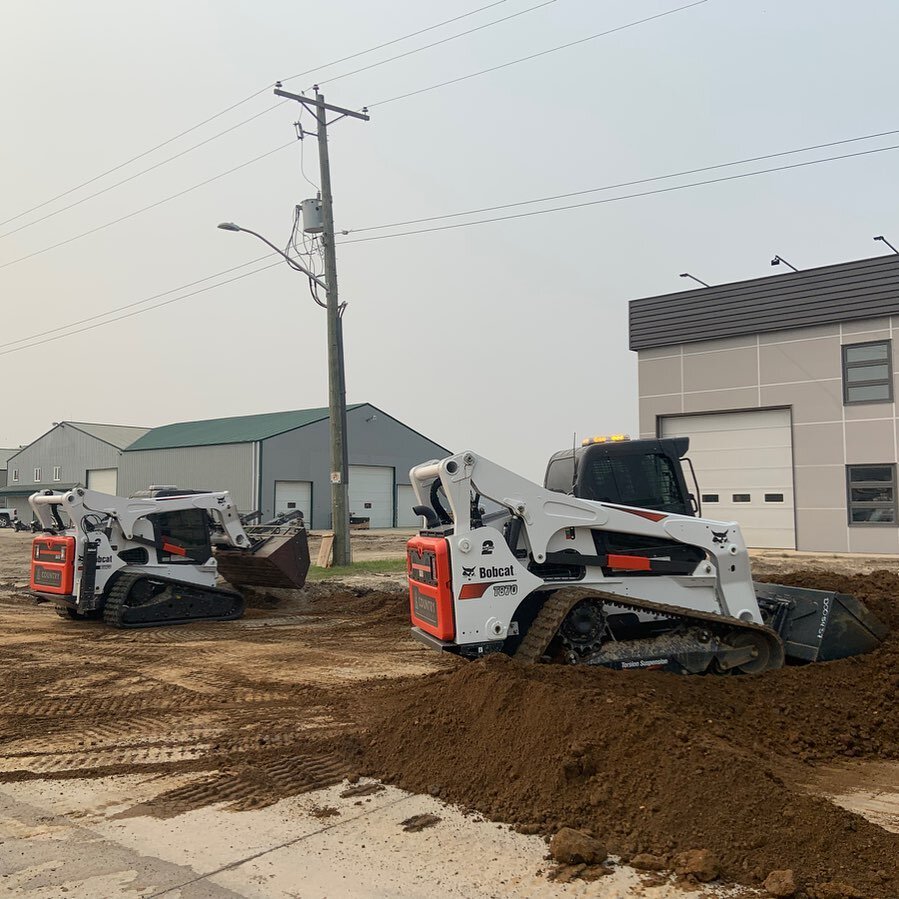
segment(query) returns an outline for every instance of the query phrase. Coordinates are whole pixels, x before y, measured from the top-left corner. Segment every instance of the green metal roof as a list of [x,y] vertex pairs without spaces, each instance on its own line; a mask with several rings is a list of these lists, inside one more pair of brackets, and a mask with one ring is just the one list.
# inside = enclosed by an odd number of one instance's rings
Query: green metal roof
[[[310,409],[178,423],[156,427],[127,447],[126,452],[143,450],[255,442],[327,419],[329,414],[327,408]],[[362,404],[348,405],[348,410],[359,408]]]

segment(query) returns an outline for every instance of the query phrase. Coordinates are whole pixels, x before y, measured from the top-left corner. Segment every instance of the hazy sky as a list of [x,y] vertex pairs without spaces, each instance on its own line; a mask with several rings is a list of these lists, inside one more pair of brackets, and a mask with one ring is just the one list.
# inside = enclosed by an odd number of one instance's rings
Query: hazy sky
[[[284,86],[293,91],[537,5],[541,0],[507,0],[450,25],[333,67],[324,64],[486,5],[490,0],[308,3],[172,0],[143,4],[109,0],[6,2],[4,16],[0,220],[6,220],[123,162],[254,93],[263,93],[183,138],[57,201],[0,226],[1,348],[0,447],[27,443],[61,419],[146,424],[326,405],[325,316],[311,301],[304,280],[284,265],[110,325],[12,353],[15,341],[160,294],[260,257],[267,249],[249,236],[216,231],[215,224],[230,219],[285,243],[295,203],[315,193],[301,175],[299,143],[149,211],[14,264],[15,260],[117,219],[292,141],[298,108],[288,103],[153,171],[14,234],[9,232],[167,158],[274,105],[272,82],[312,69]],[[685,0],[558,0],[504,23],[323,86],[328,101],[354,108],[373,104],[371,123],[344,119],[330,128],[336,222],[349,230],[556,195],[896,129],[898,4],[889,1],[781,0],[773,4],[716,0],[543,57],[382,106],[378,102],[676,8]],[[688,287],[682,270],[716,283],[779,273],[768,264],[777,252],[802,269],[877,254],[874,233],[899,239],[897,150],[766,175],[503,222],[342,246],[338,260],[346,339],[348,400],[373,403],[446,446],[475,449],[528,476],[540,477],[549,452],[569,444],[572,434],[636,431],[636,361],[627,347],[627,300]],[[491,213],[502,215],[609,197],[898,143],[896,135],[705,174]],[[316,142],[306,140],[305,171],[317,182]],[[393,233],[388,230],[350,234],[347,239]]]

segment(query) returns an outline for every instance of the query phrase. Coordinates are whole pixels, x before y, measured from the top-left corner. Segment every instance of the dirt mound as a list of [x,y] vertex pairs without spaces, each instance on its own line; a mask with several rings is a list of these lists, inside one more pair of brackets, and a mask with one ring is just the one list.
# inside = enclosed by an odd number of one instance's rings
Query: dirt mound
[[340,590],[313,594],[308,603],[307,609],[309,614],[342,617],[364,616],[368,620],[401,622],[404,626],[408,624],[409,608],[408,592],[389,592],[377,591],[364,588],[349,588],[345,585],[340,585]]
[[866,604],[871,611],[893,630],[899,630],[899,574],[886,570],[876,570],[868,574],[846,575],[834,572],[824,572],[813,570],[802,570],[788,574],[774,574],[757,579],[761,581],[778,583],[790,586],[799,586],[813,589],[830,590],[852,595]]
[[[370,734],[356,749],[362,771],[416,791],[429,792],[530,830],[553,833],[566,826],[590,833],[617,855],[651,853],[672,862],[677,854],[696,849],[712,849],[728,880],[757,885],[773,870],[791,868],[802,885],[847,882],[866,897],[899,897],[899,837],[802,789],[812,778],[814,764],[854,758],[899,758],[899,718],[896,714],[899,656],[895,635],[873,654],[838,662],[785,669],[758,677],[680,677],[662,673],[546,666],[524,667],[500,655],[401,685],[390,684],[372,697]],[[793,575],[789,583],[854,593],[895,628],[899,621],[899,577],[886,571],[869,576]]]
[[283,613],[294,616],[326,617],[337,621],[363,619],[367,622],[390,623],[406,625],[408,621],[408,593],[404,590],[377,589],[348,585],[341,581],[310,583],[301,590],[244,590],[248,618],[263,618],[273,614]]

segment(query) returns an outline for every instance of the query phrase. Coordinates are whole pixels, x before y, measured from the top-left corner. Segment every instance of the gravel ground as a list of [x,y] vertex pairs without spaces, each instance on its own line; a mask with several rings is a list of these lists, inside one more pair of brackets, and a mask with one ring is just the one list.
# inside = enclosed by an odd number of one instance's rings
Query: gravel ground
[[[278,603],[253,607],[242,621],[134,631],[109,631],[101,623],[64,621],[26,594],[30,536],[0,529],[0,677],[5,688],[0,699],[0,894],[20,897],[171,896],[175,897],[377,895],[676,897],[700,896],[665,882],[653,884],[624,865],[594,883],[549,883],[544,841],[447,806],[434,798],[378,788],[346,795],[357,774],[338,748],[357,728],[375,686],[453,669],[454,661],[427,651],[408,638],[404,599],[396,578],[373,576],[337,585],[327,582],[284,594]],[[834,772],[821,789],[888,827],[894,823],[895,770],[880,771],[877,794],[866,800],[846,771]],[[401,556],[406,534],[371,532],[355,536],[357,559]],[[833,559],[765,553],[757,563],[763,571],[835,566]],[[401,822],[422,813],[441,819],[417,834],[404,831]],[[895,559],[851,559],[852,571],[899,567]],[[705,887],[702,895],[727,895]]]

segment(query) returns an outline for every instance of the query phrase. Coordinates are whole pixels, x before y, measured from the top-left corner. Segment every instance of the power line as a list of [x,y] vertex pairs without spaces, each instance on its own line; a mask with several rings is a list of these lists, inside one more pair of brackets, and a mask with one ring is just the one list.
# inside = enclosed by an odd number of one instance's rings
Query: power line
[[251,265],[275,255],[271,253],[267,253],[241,264],[169,290],[99,313],[47,330],[18,339],[0,343],[0,349],[18,344],[23,343],[55,333],[68,330],[79,325],[98,320],[125,310],[130,309],[169,295]]
[[899,145],[890,146],[790,164],[750,172],[641,192],[545,209],[483,219],[472,222],[465,222],[385,235],[378,235],[341,241],[340,245],[363,242],[382,240],[419,234],[449,230],[558,212],[617,202],[625,200],[684,190],[696,187],[733,181],[765,174],[811,166],[826,162],[836,161],[864,156],[899,149]]
[[[144,151],[58,194],[0,222],[0,227],[53,203],[155,152],[217,119],[268,91],[274,84],[268,84],[246,97],[230,105],[211,116]],[[491,3],[419,30],[305,71],[280,80],[285,82],[356,58],[431,31],[507,2],[509,0],[496,0]]]
[[33,225],[48,219],[108,192],[191,152],[274,110],[286,102],[282,100],[277,103],[258,113],[194,145],[98,191],[59,209],[48,213],[43,216],[0,235],[0,240],[26,229]]
[[898,129],[844,139],[751,157],[719,164],[714,164],[667,174],[611,184],[603,186],[474,209],[373,226],[344,230],[344,234],[358,233],[404,226],[477,214],[562,199],[577,196],[627,187],[696,174],[770,159],[899,134]]
[[55,196],[9,218],[0,222],[0,226],[7,224],[56,201],[117,171],[194,131],[260,95],[268,90],[269,86],[263,88],[212,116],[145,151]]
[[294,144],[295,139],[285,144],[268,151],[234,167],[167,197],[138,209],[118,218],[13,260],[0,264],[0,269],[8,267],[42,254],[113,226],[180,197],[270,156]]
[[[461,228],[581,208],[683,190],[835,161],[871,155],[882,152],[899,149],[896,145],[773,167],[756,171],[635,193],[622,196],[480,220],[392,234],[345,240],[341,244],[372,241]],[[0,356],[62,338],[70,334],[79,333],[153,310],[259,273],[279,264],[278,261],[219,283],[142,309],[137,309],[115,318],[107,318],[117,313],[185,289],[263,260],[273,254],[267,254],[242,264],[181,286],[90,317],[0,345],[13,348],[0,351]],[[74,331],[70,330],[73,326],[90,322],[95,322]],[[105,317],[107,321],[96,321]],[[18,343],[27,345],[11,346]],[[47,335],[57,334],[54,338]]]
[[[253,271],[247,272],[226,280],[165,301],[146,308],[132,311],[120,316],[72,330],[67,325],[64,333],[60,333],[55,336],[43,337],[54,332],[50,331],[33,336],[45,338],[29,344],[0,351],[0,356],[6,355],[52,342],[77,334],[93,330],[100,327],[145,313],[218,288],[282,264],[280,259]],[[57,328],[52,331],[59,331],[63,329]],[[175,290],[184,289],[185,285]]]
[[704,4],[709,0],[696,0],[691,3],[641,19],[601,32],[498,65],[423,88],[412,91],[383,100],[367,104],[369,109],[421,94],[506,68],[575,46],[652,21]]
[[[457,78],[411,92],[371,105],[380,105],[409,97],[445,86],[463,81],[475,77],[505,68],[526,61],[537,58],[565,49],[611,34],[657,19],[706,3],[709,0],[695,0],[695,2],[651,16],[611,29],[562,45],[546,50],[502,64]],[[35,256],[64,245],[80,238],[112,226],[135,216],[141,213],[185,194],[218,178],[237,170],[244,166],[239,166],[211,179],[207,180],[191,187],[172,196],[156,202],[134,212],[128,214],[105,224],[89,230],[32,253],[0,265],[0,269],[7,267]],[[547,1],[499,20],[484,25],[464,33],[466,34],[489,26],[532,11],[556,1],[554,0],[545,0]],[[137,175],[132,176],[120,182],[94,194],[65,208],[57,211],[61,212],[80,204],[79,203],[112,189],[117,186],[131,180],[143,173],[137,173]],[[6,233],[7,234],[0,235],[0,239],[30,226],[30,225],[51,217],[57,213],[52,213],[42,218]],[[242,122],[232,128],[221,133],[195,146],[201,146],[232,130],[246,122]],[[465,16],[460,16],[455,18],[423,30],[431,30],[449,22],[457,20]],[[429,46],[435,46],[439,43],[444,43],[449,40],[452,40],[463,35],[459,34]],[[170,160],[165,160],[152,167],[144,171],[149,171],[160,166]],[[299,77],[309,72],[304,72],[290,77],[284,80],[290,80]],[[176,158],[197,147],[193,147],[171,158]],[[400,40],[403,40],[410,36],[406,36],[387,43],[395,43]],[[499,3],[494,3],[487,7],[483,7],[475,12],[488,8],[491,6],[499,5]],[[354,54],[355,57],[373,51],[369,50],[358,54]],[[248,121],[265,113],[258,114],[245,121]],[[396,59],[408,54],[403,54],[392,59]],[[507,2],[507,0],[499,0],[499,2]],[[258,96],[261,91],[252,96]],[[302,153],[301,155],[301,170],[302,168]],[[345,75],[354,74],[355,73],[345,73]],[[334,80],[339,77],[345,77],[343,76],[336,76]],[[343,59],[354,58],[352,57],[346,57]],[[392,60],[383,61],[388,63]],[[420,52],[416,50],[410,52]],[[252,159],[250,162],[257,161]],[[419,49],[428,49],[426,47]],[[418,34],[423,32],[415,32]],[[264,157],[256,157],[258,159]],[[471,15],[472,13],[464,15]],[[305,171],[303,173],[305,178]],[[233,106],[228,109],[234,108]],[[362,71],[362,69],[356,71]],[[270,107],[273,109],[276,107]],[[245,165],[250,163],[245,163]],[[376,64],[380,65],[381,63]]]
[[311,74],[321,69],[342,63],[393,45],[471,16],[509,1],[507,0],[496,0],[486,5],[400,37],[391,40],[365,50],[347,56],[318,67],[311,69],[280,79],[282,83]]
[[480,25],[457,34],[405,52],[397,55],[318,82],[320,85],[329,84],[335,81],[414,55],[418,53],[450,42],[457,39],[485,29],[497,24],[503,23],[557,2],[557,0],[544,0],[544,2],[496,20]]
[[[706,3],[709,0],[695,0],[695,2],[670,10],[605,31],[534,54],[474,73],[435,85],[392,98],[373,105],[380,105],[402,99],[462,81],[484,74],[511,66],[521,62],[527,61],[536,58],[593,40],[599,37],[610,34],[670,15],[674,13]],[[67,206],[8,232],[4,234],[0,235],[0,239],[11,235],[43,220],[50,218],[59,213],[78,205],[81,203],[100,195],[161,166],[174,159],[178,158],[195,149],[206,144],[252,120],[276,108],[280,104],[276,104],[265,111],[256,114],[240,123],[179,153],[119,182]],[[241,165],[212,179],[207,180],[191,187],[172,196],[156,202],[134,212],[97,227],[84,232],[30,254],[0,265],[0,269],[4,268],[61,246],[83,237],[112,226],[150,209],[183,195],[218,178],[244,167]],[[491,22],[470,30],[461,34],[455,35],[443,40],[419,49],[398,56],[373,65],[379,65],[392,61],[422,50],[457,38],[473,32],[508,20],[543,7],[557,1],[555,0],[545,0],[545,2],[539,4],[498,20]],[[432,30],[432,29],[465,16],[461,16],[424,30]],[[301,73],[284,80],[289,80],[308,73],[308,72]],[[336,76],[332,80],[352,74],[356,72],[350,72],[340,76]],[[369,50],[358,54],[354,54],[355,57],[373,51]],[[375,66],[370,66],[355,71],[362,71]],[[388,43],[394,43],[407,37],[404,37]],[[507,0],[499,0],[499,2],[507,2]],[[252,96],[258,96],[261,91]],[[489,6],[500,5],[495,3]],[[481,7],[482,10],[490,7],[488,7]],[[302,168],[302,155],[301,157],[301,170]],[[203,124],[212,120],[208,119]],[[235,107],[231,106],[227,111]],[[353,57],[347,57],[343,59],[352,58]],[[250,162],[257,161],[252,159]],[[182,135],[188,132],[182,132]]]

